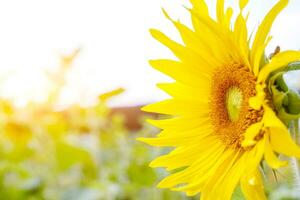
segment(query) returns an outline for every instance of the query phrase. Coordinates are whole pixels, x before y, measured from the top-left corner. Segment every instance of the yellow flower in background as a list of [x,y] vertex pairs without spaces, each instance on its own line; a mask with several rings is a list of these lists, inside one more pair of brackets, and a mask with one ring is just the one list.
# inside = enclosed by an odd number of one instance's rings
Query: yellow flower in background
[[1,128],[3,133],[4,133],[1,139],[8,139],[15,144],[19,145],[20,144],[27,144],[27,142],[32,138],[32,134],[29,125],[24,123],[25,122],[19,122],[16,120],[7,120],[0,128]]
[[[161,181],[158,186],[162,188],[170,188],[176,191],[185,191],[187,195],[194,195],[201,193],[201,200],[225,200],[230,199],[236,186],[240,184],[246,199],[266,199],[259,169],[259,164],[264,158],[269,165],[275,169],[283,166],[287,163],[278,159],[275,152],[290,156],[300,157],[300,149],[293,141],[286,127],[278,118],[274,112],[266,86],[269,74],[293,61],[300,60],[300,53],[296,51],[287,51],[276,54],[269,62],[265,61],[264,49],[270,40],[269,31],[274,20],[283,8],[288,4],[288,0],[280,0],[268,13],[258,28],[250,43],[246,25],[247,17],[243,17],[243,9],[249,1],[245,0],[239,0],[240,9],[232,27],[231,23],[234,10],[230,7],[224,10],[224,0],[218,0],[216,10],[217,16],[216,20],[210,17],[206,3],[202,0],[190,0],[193,6],[190,10],[193,26],[193,30],[179,22],[171,20],[181,35],[184,45],[174,42],[158,30],[150,30],[153,37],[169,48],[178,57],[178,61],[164,59],[150,61],[151,66],[172,77],[176,82],[159,84],[160,88],[169,94],[172,98],[164,101],[149,105],[143,108],[144,111],[172,115],[171,119],[157,120],[149,120],[153,124],[163,130],[156,138],[140,138],[140,140],[154,146],[170,146],[176,148],[168,154],[159,157],[150,163],[151,167],[164,167],[170,171],[177,168],[177,172],[172,174]],[[166,14],[167,18],[171,18]]]

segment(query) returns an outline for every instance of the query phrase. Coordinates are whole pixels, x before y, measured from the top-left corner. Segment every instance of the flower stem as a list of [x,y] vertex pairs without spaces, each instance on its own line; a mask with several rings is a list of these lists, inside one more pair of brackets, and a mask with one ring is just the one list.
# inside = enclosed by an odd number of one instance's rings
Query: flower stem
[[[290,164],[294,180],[295,188],[297,188],[298,192],[300,192],[300,170],[298,160],[296,157],[291,157],[290,160]],[[290,131],[295,141],[298,145],[300,144],[300,140],[299,125],[299,120],[297,119],[298,120],[293,120],[290,124]]]

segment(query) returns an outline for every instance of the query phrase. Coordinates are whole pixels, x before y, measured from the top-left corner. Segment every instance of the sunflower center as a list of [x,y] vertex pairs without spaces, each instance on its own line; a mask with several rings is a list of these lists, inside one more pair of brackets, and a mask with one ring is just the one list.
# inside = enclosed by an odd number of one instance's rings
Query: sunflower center
[[238,121],[239,117],[239,115],[243,99],[243,97],[242,93],[238,87],[232,87],[227,91],[226,98],[226,107],[228,114],[229,119],[233,122]]
[[216,69],[212,77],[212,81],[210,101],[210,117],[214,130],[214,134],[227,146],[231,148],[242,148],[241,144],[244,138],[244,134],[247,128],[252,124],[261,120],[263,114],[263,110],[258,111],[251,108],[248,103],[249,102],[249,98],[255,96],[256,92],[255,89],[256,81],[256,77],[251,73],[247,67],[241,64],[233,63]]

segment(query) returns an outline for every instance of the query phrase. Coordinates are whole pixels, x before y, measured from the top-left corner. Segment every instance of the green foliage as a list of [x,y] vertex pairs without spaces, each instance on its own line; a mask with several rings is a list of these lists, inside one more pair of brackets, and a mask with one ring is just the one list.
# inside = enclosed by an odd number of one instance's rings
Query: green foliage
[[0,128],[3,136],[0,141],[0,192],[1,198],[11,200],[34,199],[45,199],[49,200],[64,199],[81,199],[126,200],[133,199],[163,200],[167,199],[178,200],[188,199],[184,194],[156,188],[157,182],[167,175],[148,166],[149,162],[160,153],[142,143],[136,141],[136,137],[147,136],[158,133],[156,129],[145,126],[138,132],[131,132],[124,126],[123,117],[119,115],[111,115],[110,110],[101,100],[98,103],[91,107],[72,106],[61,111],[55,111],[51,106],[32,104],[25,108],[16,108],[7,102],[0,104],[0,107],[9,107],[9,112],[2,112],[0,117],[5,120],[0,121]]

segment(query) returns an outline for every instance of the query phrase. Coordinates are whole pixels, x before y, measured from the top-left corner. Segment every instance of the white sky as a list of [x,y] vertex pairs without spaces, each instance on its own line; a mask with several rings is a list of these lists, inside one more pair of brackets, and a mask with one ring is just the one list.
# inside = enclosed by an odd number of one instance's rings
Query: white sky
[[[0,0],[0,77],[4,82],[0,87],[0,95],[16,98],[18,104],[23,104],[29,99],[42,100],[46,89],[46,84],[41,74],[43,70],[57,68],[59,55],[68,53],[78,47],[83,47],[82,52],[74,64],[74,68],[71,73],[68,80],[70,85],[65,91],[62,100],[64,104],[81,101],[87,102],[98,93],[107,91],[121,86],[128,90],[124,94],[114,99],[112,105],[130,105],[149,102],[161,99],[166,96],[156,88],[155,83],[170,80],[160,73],[153,70],[148,64],[148,59],[163,58],[172,56],[167,49],[151,38],[148,29],[154,27],[162,30],[173,38],[178,39],[175,29],[164,17],[161,11],[161,7],[165,8],[173,18],[189,23],[189,17],[183,5],[189,5],[188,0],[68,0]],[[279,17],[273,27],[272,32],[275,37],[271,43],[269,50],[273,50],[276,45],[280,45],[284,49],[300,49],[300,0],[290,0],[290,4]],[[253,29],[266,13],[275,0],[252,0],[249,6],[251,17],[249,23]],[[211,5],[214,6],[214,1],[210,1]]]

